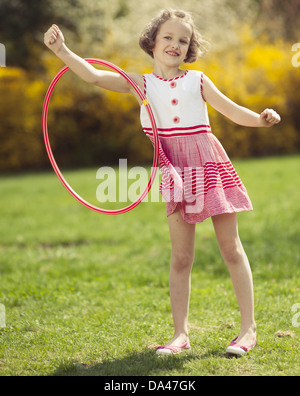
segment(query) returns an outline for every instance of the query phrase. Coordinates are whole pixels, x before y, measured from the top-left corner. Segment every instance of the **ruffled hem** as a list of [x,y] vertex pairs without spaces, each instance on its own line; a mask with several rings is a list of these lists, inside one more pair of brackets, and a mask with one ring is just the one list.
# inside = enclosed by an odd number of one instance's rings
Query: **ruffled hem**
[[242,187],[224,189],[216,187],[209,190],[203,197],[203,205],[199,204],[202,210],[198,211],[199,207],[196,198],[194,202],[188,203],[186,201],[178,202],[170,201],[166,203],[167,216],[173,214],[178,208],[185,222],[193,224],[200,223],[213,216],[228,213],[236,213],[244,211],[252,211],[253,207],[250,200],[245,187],[241,186]]

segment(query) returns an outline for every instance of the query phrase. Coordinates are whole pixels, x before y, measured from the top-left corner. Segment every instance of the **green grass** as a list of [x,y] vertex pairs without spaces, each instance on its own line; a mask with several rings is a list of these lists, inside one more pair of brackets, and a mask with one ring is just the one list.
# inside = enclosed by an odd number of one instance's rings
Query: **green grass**
[[[192,276],[192,292],[190,308],[190,337],[193,349],[191,353],[163,359],[156,357],[151,346],[168,341],[173,333],[168,287],[170,245],[164,203],[143,203],[131,212],[120,216],[109,216],[92,212],[75,201],[60,184],[53,172],[2,176],[0,180],[1,195],[0,264],[0,302],[6,308],[6,327],[0,328],[0,376],[134,375],[138,376],[213,375],[299,375],[300,328],[293,317],[292,307],[300,302],[300,221],[299,184],[300,156],[239,161],[234,163],[250,194],[255,210],[239,214],[240,234],[252,266],[255,285],[256,317],[258,328],[258,346],[248,355],[240,359],[225,358],[224,351],[229,341],[239,332],[239,313],[228,272],[220,257],[210,219],[197,226],[196,258]],[[95,172],[91,170],[69,172],[76,185],[85,189],[89,179],[95,181]],[[286,332],[284,338],[276,335],[278,331]]]

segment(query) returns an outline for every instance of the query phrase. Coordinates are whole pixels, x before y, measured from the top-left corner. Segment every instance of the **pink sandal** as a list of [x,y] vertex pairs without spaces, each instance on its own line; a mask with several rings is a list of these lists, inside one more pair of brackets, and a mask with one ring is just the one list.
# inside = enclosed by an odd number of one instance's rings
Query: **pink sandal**
[[255,347],[256,343],[256,336],[254,343],[248,347],[246,347],[236,343],[235,341],[236,341],[238,337],[235,338],[235,339],[231,341],[230,345],[227,347],[226,352],[228,354],[237,356],[241,356],[246,355],[249,351]]
[[177,354],[191,349],[191,347],[189,341],[186,341],[183,345],[179,346],[160,346],[156,348],[156,353],[159,355],[168,355]]

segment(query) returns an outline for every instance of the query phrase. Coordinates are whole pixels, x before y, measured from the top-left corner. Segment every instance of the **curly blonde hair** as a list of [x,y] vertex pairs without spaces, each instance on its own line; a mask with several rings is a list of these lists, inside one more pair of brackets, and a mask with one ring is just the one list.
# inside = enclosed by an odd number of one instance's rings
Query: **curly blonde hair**
[[158,31],[162,24],[171,19],[179,19],[188,24],[189,24],[192,29],[192,34],[189,47],[186,59],[183,61],[186,63],[191,63],[195,62],[198,58],[202,56],[207,52],[209,43],[205,40],[195,26],[193,19],[190,13],[182,10],[165,9],[160,12],[158,16],[151,20],[145,27],[143,31],[140,36],[139,43],[140,47],[148,54],[153,58],[153,49],[155,46],[155,42]]

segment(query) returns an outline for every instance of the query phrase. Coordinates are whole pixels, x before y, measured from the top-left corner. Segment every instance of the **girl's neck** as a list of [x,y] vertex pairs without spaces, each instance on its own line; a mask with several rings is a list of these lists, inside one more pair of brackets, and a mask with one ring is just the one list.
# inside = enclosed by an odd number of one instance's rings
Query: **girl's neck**
[[175,68],[165,68],[155,65],[153,73],[159,77],[166,80],[173,79],[177,77],[179,77],[185,73],[185,71],[177,67]]

